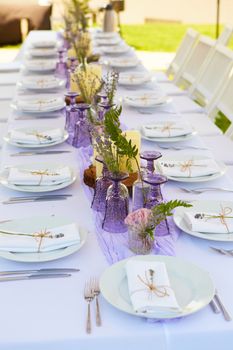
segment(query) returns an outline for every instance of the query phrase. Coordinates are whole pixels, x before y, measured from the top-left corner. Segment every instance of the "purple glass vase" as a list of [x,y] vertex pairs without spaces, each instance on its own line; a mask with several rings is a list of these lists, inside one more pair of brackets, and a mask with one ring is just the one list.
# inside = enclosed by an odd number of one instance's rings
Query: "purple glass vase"
[[104,213],[105,211],[106,203],[107,191],[109,187],[112,183],[110,179],[109,178],[109,173],[106,165],[100,157],[96,157],[95,160],[103,164],[102,174],[103,175],[96,179],[95,185],[95,189],[92,204],[91,206],[93,210],[98,211]]
[[153,174],[155,170],[154,164],[154,160],[158,159],[163,156],[161,154],[161,153],[156,151],[145,151],[142,153],[140,153],[140,158],[146,160],[147,162],[146,170],[147,174]]
[[128,214],[129,210],[129,195],[127,187],[120,182],[127,178],[129,174],[123,173],[117,173],[115,174],[111,173],[109,177],[113,184],[108,188],[106,200],[106,208],[103,222],[102,226],[105,231],[113,233],[122,233],[127,231],[127,227],[124,221]]
[[58,50],[58,52],[59,56],[58,61],[56,64],[55,76],[61,79],[67,79],[67,65],[64,57],[67,50],[62,48]]
[[74,134],[72,145],[77,148],[83,147],[87,147],[92,143],[91,134],[91,129],[90,124],[88,118],[88,114],[91,106],[88,104],[82,103],[80,103],[76,105],[76,110],[78,114],[78,120],[75,125]]
[[161,191],[161,185],[167,182],[167,177],[159,174],[148,174],[144,176],[143,177],[143,182],[150,185],[150,189],[148,195],[145,207],[149,209],[162,202],[163,200],[162,194]]
[[73,142],[75,127],[76,124],[78,120],[79,115],[76,107],[76,98],[79,94],[75,92],[68,92],[64,95],[70,99],[70,105],[66,105],[66,114],[65,129],[68,133],[69,135],[67,141],[70,144],[74,143]]

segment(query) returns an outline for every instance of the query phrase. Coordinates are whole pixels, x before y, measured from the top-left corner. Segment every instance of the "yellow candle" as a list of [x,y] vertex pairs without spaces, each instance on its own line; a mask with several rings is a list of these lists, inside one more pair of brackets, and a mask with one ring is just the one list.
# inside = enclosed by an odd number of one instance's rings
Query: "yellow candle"
[[93,164],[96,168],[96,178],[100,177],[102,175],[102,171],[103,167],[102,163],[101,163],[95,159],[98,154],[98,153],[94,147],[93,162]]
[[98,80],[100,85],[100,83],[102,75],[102,68],[100,65],[96,64],[88,64],[87,63],[85,71],[81,66],[77,68],[75,73],[70,75],[70,88],[72,92],[79,92],[80,90],[76,81],[74,74],[79,74],[79,80],[80,80],[85,91],[87,96],[90,96],[91,90],[92,92],[93,87],[94,79],[96,87],[98,87]]
[[[125,133],[127,140],[131,140],[132,141],[132,145],[137,147],[138,151],[137,157],[136,155],[137,163],[133,158],[132,162],[131,160],[132,172],[138,172],[137,161],[138,162],[139,165],[140,163],[140,158],[139,154],[141,145],[141,139],[139,131],[135,130],[127,130]],[[121,171],[126,172],[128,171],[126,165],[126,163],[127,157],[123,157],[121,161],[120,168]]]
[[75,57],[76,57],[76,52],[74,48],[75,47],[71,47],[68,51],[67,54],[68,58]]

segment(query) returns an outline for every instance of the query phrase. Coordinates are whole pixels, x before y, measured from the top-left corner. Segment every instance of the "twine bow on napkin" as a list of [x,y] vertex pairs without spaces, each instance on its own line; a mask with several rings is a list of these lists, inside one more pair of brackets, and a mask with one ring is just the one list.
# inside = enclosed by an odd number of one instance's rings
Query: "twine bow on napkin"
[[186,172],[187,170],[190,178],[192,174],[192,169],[190,168],[195,167],[206,167],[206,165],[202,164],[194,164],[194,160],[192,159],[185,161],[182,163],[180,163],[180,168],[181,172]]
[[226,227],[227,234],[228,233],[230,233],[230,231],[226,221],[226,219],[230,219],[233,218],[233,216],[229,216],[232,212],[232,208],[228,207],[223,207],[221,204],[221,211],[220,213],[216,215],[202,214],[197,214],[196,213],[195,218],[200,219],[206,219],[206,221],[212,219],[220,219],[221,224]]
[[[135,293],[148,291],[148,299],[152,299],[153,295],[155,295],[158,297],[164,297],[169,296],[169,293],[167,291],[168,286],[158,285],[156,285],[154,281],[154,277],[155,271],[151,269],[145,271],[145,275],[143,279],[140,275],[137,275],[137,276],[140,281],[145,287],[146,288],[138,289],[136,290],[131,293],[131,295]],[[149,277],[148,275],[149,272]]]
[[39,131],[35,131],[27,134],[30,135],[36,136],[36,138],[37,138],[39,142],[41,142],[41,138],[42,139],[50,141],[52,140],[52,137],[48,135],[44,135],[38,132]]
[[171,123],[173,122],[165,124],[161,130],[161,132],[168,132],[168,135],[171,136],[171,130],[182,130],[182,128],[177,127],[173,126],[175,125],[175,123]]
[[53,173],[49,172],[46,168],[46,170],[41,170],[31,171],[30,173],[33,175],[40,175],[40,177],[38,185],[39,186],[41,185],[43,178],[43,176],[56,176],[60,174],[58,173]]

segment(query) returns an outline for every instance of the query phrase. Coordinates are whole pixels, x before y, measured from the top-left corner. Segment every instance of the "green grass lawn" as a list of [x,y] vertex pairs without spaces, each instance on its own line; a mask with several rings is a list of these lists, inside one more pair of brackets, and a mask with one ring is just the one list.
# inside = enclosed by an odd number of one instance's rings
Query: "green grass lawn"
[[122,25],[122,33],[124,38],[128,44],[134,47],[138,50],[153,51],[170,52],[174,52],[177,48],[183,37],[187,29],[190,28],[196,29],[198,31],[202,34],[207,35],[213,38],[215,37],[215,25],[208,25],[204,24],[200,25],[189,24],[171,23],[149,23],[142,25]]

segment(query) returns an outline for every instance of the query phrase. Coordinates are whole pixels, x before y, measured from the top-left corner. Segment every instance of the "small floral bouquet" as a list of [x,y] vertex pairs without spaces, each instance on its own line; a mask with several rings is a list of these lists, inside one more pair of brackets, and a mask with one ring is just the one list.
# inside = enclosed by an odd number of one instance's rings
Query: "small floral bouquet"
[[168,217],[172,215],[172,211],[177,207],[183,206],[184,207],[190,207],[193,206],[183,201],[177,200],[173,200],[175,201],[163,202],[157,205],[150,209],[142,208],[135,211],[129,214],[128,215],[125,220],[125,224],[128,226],[129,246],[130,249],[137,254],[146,254],[150,252],[153,246],[154,237],[154,233],[157,226]]

